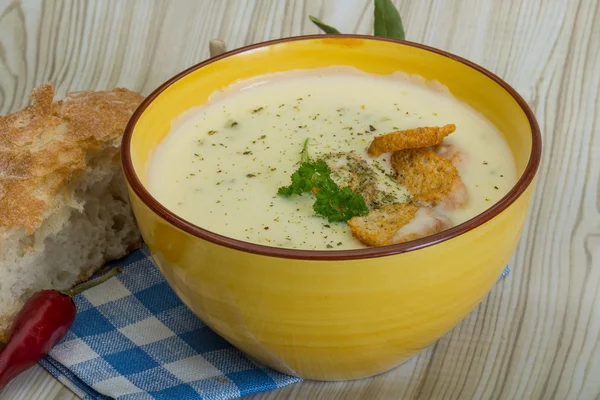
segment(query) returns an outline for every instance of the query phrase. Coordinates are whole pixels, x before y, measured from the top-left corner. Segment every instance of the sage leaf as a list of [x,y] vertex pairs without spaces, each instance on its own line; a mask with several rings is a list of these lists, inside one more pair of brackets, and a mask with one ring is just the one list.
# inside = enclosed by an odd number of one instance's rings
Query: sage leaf
[[337,29],[326,24],[324,22],[313,16],[309,16],[309,19],[317,26],[326,33],[329,34],[340,34],[340,33]]
[[374,0],[374,36],[381,36],[403,40],[405,39],[405,34],[400,15],[398,11],[391,0]]

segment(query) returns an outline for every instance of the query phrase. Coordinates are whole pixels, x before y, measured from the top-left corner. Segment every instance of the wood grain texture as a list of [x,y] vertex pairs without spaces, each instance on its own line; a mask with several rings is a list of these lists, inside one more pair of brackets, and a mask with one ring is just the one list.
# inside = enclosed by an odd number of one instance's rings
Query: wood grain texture
[[[395,370],[370,379],[341,383],[305,382],[248,398],[255,400],[299,398],[316,399],[600,399],[600,94],[600,9],[599,0],[418,0],[397,1],[407,32],[407,39],[432,45],[470,59],[491,70],[512,84],[532,106],[543,131],[544,151],[532,211],[523,238],[512,260],[513,272],[506,281],[499,283],[472,314],[434,345]],[[103,89],[121,86],[147,93],[171,76],[208,56],[208,40],[216,36],[225,40],[229,49],[269,39],[318,32],[308,20],[308,14],[315,15],[344,32],[372,33],[372,8],[370,0],[237,0],[128,0],[98,1],[63,0],[0,0],[0,114],[25,106],[30,89],[52,79],[61,97],[66,91]],[[0,395],[0,399],[72,399],[76,398],[38,366],[10,384]]]

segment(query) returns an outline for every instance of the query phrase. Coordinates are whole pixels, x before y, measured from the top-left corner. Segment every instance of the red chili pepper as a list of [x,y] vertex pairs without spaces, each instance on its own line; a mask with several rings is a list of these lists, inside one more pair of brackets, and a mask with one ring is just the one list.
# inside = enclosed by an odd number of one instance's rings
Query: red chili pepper
[[11,328],[12,333],[8,342],[0,351],[0,390],[15,377],[40,361],[66,334],[73,324],[76,314],[76,306],[72,297],[80,292],[104,282],[122,270],[121,267],[117,267],[98,278],[86,282],[66,291],[44,290],[36,293],[29,298],[16,316]]

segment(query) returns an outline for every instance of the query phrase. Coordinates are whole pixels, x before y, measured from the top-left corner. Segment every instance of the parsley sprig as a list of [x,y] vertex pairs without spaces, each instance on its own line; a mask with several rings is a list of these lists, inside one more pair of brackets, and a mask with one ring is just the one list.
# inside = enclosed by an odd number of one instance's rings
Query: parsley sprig
[[322,160],[312,161],[308,153],[308,145],[309,139],[306,139],[301,154],[301,160],[300,167],[292,174],[291,178],[292,182],[290,186],[279,188],[278,194],[287,197],[294,195],[301,195],[304,193],[313,193],[316,198],[313,209],[317,214],[327,218],[329,222],[345,222],[355,216],[363,216],[367,215],[369,211],[362,195],[355,193],[348,187],[341,188],[335,183],[331,177],[331,171],[328,165]]

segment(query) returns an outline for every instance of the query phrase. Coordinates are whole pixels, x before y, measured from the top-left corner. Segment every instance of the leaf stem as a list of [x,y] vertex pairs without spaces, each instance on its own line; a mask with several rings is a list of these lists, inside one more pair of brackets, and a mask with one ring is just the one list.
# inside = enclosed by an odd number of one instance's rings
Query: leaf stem
[[86,290],[101,284],[105,282],[119,273],[122,272],[123,268],[119,266],[110,270],[103,275],[97,278],[89,280],[69,289],[60,292],[62,293],[71,297],[72,297]]
[[307,138],[304,143],[302,152],[301,153],[301,164],[304,163],[309,162],[311,161],[310,156],[308,152],[308,148],[309,138]]

